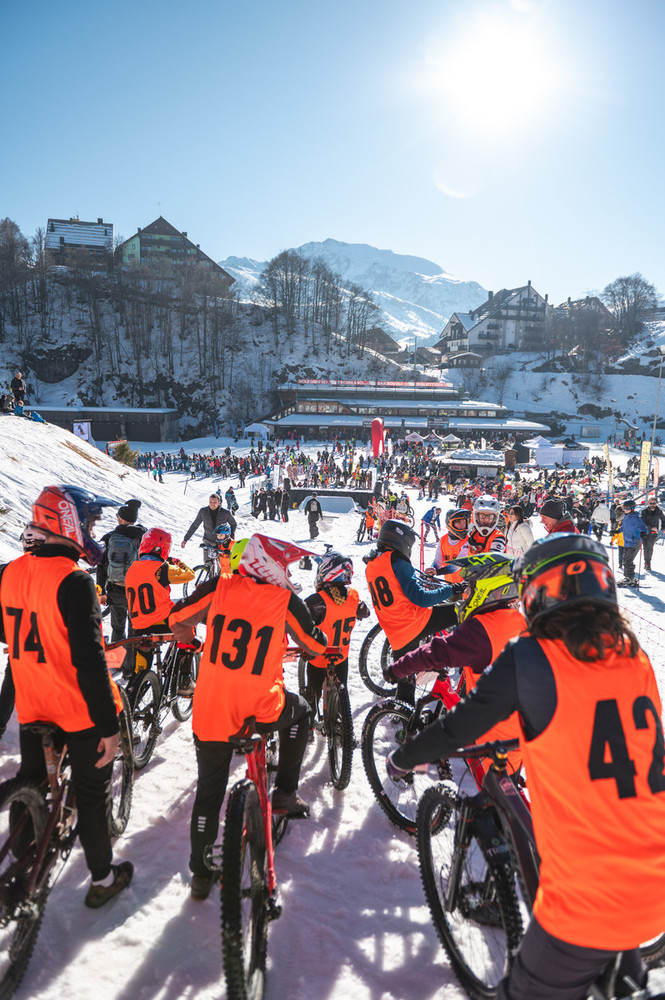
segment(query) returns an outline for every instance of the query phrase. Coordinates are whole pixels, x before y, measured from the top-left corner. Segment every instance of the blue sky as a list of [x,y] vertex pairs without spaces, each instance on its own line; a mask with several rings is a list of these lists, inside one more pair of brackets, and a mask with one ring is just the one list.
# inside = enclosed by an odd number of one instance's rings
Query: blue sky
[[347,0],[313,3],[309,0],[192,0],[187,4],[170,0],[4,0],[0,5],[0,105],[5,143],[0,163],[0,217],[10,216],[28,237],[50,217],[105,218],[126,238],[161,214],[217,260],[232,255],[267,259],[285,248],[329,237],[426,257],[457,277],[473,279],[494,290],[531,281],[554,302],[600,288],[619,275],[640,271],[665,295],[663,127],[665,4],[662,0]]

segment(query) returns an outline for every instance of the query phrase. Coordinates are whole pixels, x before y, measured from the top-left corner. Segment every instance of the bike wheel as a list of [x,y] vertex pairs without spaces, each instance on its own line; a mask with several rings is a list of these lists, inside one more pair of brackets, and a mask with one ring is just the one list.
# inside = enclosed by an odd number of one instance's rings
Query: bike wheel
[[263,995],[267,949],[268,895],[265,879],[265,847],[261,808],[256,787],[250,781],[242,781],[232,789],[227,806],[223,842],[221,889],[222,952],[228,1000],[261,1000]]
[[[176,694],[171,704],[171,709],[173,714],[178,721],[183,722],[187,720],[191,717],[193,709],[193,694],[180,696]],[[191,679],[195,683],[197,679],[201,655],[200,653],[194,653],[192,657],[191,672]],[[176,676],[176,684],[179,682]]]
[[645,943],[640,946],[640,953],[644,962],[649,969],[653,969],[661,967],[665,962],[665,933],[649,942]]
[[[503,843],[504,850],[496,846],[502,839],[490,813],[484,813],[473,819],[469,844],[462,846],[459,842],[460,821],[454,797],[441,786],[434,786],[423,794],[417,813],[417,844],[422,884],[437,934],[463,987],[474,1000],[492,1000],[496,995],[499,982],[508,973],[511,955],[524,933],[508,845]],[[476,830],[476,823],[483,825]]]
[[160,729],[158,713],[161,689],[159,681],[155,673],[151,670],[145,672],[141,677],[135,691],[132,707],[132,744],[135,769],[140,770],[146,766],[153,752]]
[[363,518],[358,528],[356,538],[357,542],[361,543],[364,539],[366,534],[366,523],[364,518]]
[[369,712],[364,723],[361,743],[363,764],[370,785],[379,805],[392,823],[414,836],[416,830],[416,820],[419,798],[436,781],[452,777],[449,766],[446,761],[430,764],[427,771],[411,772],[395,782],[386,772],[386,759],[389,753],[405,743],[409,733],[409,726],[412,722],[414,709],[404,703],[391,699],[376,704]]
[[193,571],[195,575],[193,580],[183,583],[182,596],[184,598],[191,594],[200,584],[205,582],[209,579],[210,571],[208,564],[202,564],[194,567]]
[[348,692],[344,685],[329,688],[327,698],[325,713],[325,724],[328,746],[328,758],[331,781],[334,787],[339,790],[345,789],[350,781],[353,751],[353,726],[351,710]]
[[110,833],[112,838],[116,838],[122,835],[126,828],[130,814],[133,792],[134,768],[134,761],[132,735],[132,714],[125,690],[119,688],[123,705],[123,709],[119,716],[119,746],[113,764],[111,780],[111,800]]
[[[28,882],[34,874],[38,845],[44,834],[48,819],[48,811],[43,794],[36,785],[16,779],[0,785],[0,1000],[7,1000],[13,994],[23,978],[36,942],[49,890],[49,872],[42,874],[32,892],[28,892]],[[47,853],[46,864],[51,860]]]
[[359,673],[366,687],[373,693],[384,697],[394,695],[396,688],[384,681],[382,669],[389,662],[390,652],[390,646],[380,625],[376,624],[367,633],[361,647],[359,657]]

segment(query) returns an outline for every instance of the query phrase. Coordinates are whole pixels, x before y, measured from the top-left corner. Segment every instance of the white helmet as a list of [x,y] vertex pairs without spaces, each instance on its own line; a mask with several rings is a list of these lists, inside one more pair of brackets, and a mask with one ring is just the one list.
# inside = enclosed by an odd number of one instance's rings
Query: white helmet
[[[474,502],[471,520],[474,528],[483,537],[488,537],[497,527],[501,510],[499,501],[495,498],[489,495],[482,495]],[[493,521],[489,524],[480,524],[477,516],[481,514],[493,515]]]
[[261,534],[255,534],[247,541],[238,564],[238,573],[277,586],[288,589],[297,594],[303,588],[290,578],[289,564],[299,560],[305,556],[312,556],[314,553],[304,549],[294,543],[269,537]]

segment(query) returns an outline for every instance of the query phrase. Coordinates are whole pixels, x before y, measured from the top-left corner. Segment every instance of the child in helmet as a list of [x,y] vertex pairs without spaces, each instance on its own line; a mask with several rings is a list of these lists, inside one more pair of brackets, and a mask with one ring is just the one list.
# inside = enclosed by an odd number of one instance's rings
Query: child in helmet
[[506,553],[506,538],[499,528],[499,521],[501,510],[499,501],[494,497],[486,494],[477,498],[473,505],[471,517],[471,529],[468,536],[469,553],[474,554],[481,552],[497,552]]
[[[166,634],[170,631],[167,622],[169,613],[174,603],[170,594],[170,584],[181,584],[194,579],[194,571],[181,561],[170,557],[172,535],[160,528],[154,527],[146,531],[140,543],[138,558],[128,567],[125,578],[125,588],[130,622],[135,634]],[[134,675],[147,668],[152,658],[152,651],[138,648],[136,655]]]
[[215,534],[219,555],[220,575],[227,576],[231,574],[230,562],[231,552],[234,542],[231,526],[228,522],[217,525],[215,530]]
[[660,935],[665,925],[665,782],[662,759],[662,706],[652,666],[619,610],[615,583],[603,545],[584,535],[562,533],[538,541],[516,561],[513,571],[528,631],[506,647],[460,705],[388,757],[388,770],[394,778],[476,740],[494,724],[518,711],[537,848],[541,859],[540,882],[531,922],[509,974],[499,987],[498,1000],[534,997],[550,1000],[586,996],[588,987],[619,952],[623,952],[622,967],[643,988],[648,977],[638,951],[639,945]]
[[442,575],[448,583],[459,582],[463,579],[458,572],[441,574],[442,568],[459,558],[465,557],[469,553],[468,537],[470,518],[469,512],[463,508],[457,508],[447,512],[445,516],[445,523],[448,530],[440,539],[432,564],[425,572],[429,575]]
[[[348,676],[348,650],[351,634],[357,620],[370,616],[370,609],[359,598],[358,591],[350,586],[353,575],[353,564],[351,559],[338,552],[332,551],[326,553],[320,560],[315,580],[316,592],[305,599],[305,603],[309,609],[314,623],[319,626],[326,636],[329,646],[343,647],[345,651],[335,664],[335,670],[341,683],[346,685]],[[315,710],[321,695],[327,662],[326,656],[309,659],[307,667],[307,684],[310,694],[308,700]]]
[[191,851],[190,861],[192,897],[199,899],[207,898],[215,878],[204,863],[205,846],[215,843],[233,750],[230,740],[252,716],[258,733],[280,732],[279,760],[272,800],[273,810],[295,817],[306,817],[309,808],[298,794],[299,777],[309,729],[309,705],[299,694],[285,690],[282,665],[288,634],[307,655],[320,655],[326,647],[326,637],[314,624],[306,604],[296,595],[300,587],[290,578],[289,563],[311,554],[293,543],[258,534],[235,544],[231,556],[232,565],[240,555],[236,573],[206,581],[174,607],[169,619],[175,635],[187,642],[197,622],[207,620],[207,631],[194,698],[192,724],[197,757],[198,779],[190,826]]

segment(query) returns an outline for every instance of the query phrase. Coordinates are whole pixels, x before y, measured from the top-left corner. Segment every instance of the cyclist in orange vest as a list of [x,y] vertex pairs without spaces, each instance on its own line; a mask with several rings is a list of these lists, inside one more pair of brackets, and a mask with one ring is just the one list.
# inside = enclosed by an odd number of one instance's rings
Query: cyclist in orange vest
[[458,508],[447,512],[445,516],[445,524],[449,531],[440,538],[431,567],[424,571],[429,575],[442,575],[446,582],[460,582],[462,578],[459,572],[447,573],[441,573],[442,568],[459,558],[465,557],[468,553],[468,535],[470,519],[470,513],[465,508]]
[[498,527],[501,510],[500,503],[496,498],[489,495],[482,495],[474,502],[471,517],[471,529],[468,536],[469,554],[475,554],[479,552],[498,552],[505,553],[507,544],[505,535]]
[[[335,671],[341,683],[346,685],[348,677],[348,650],[351,634],[357,620],[367,618],[370,614],[369,608],[359,597],[357,590],[350,586],[353,575],[353,564],[351,559],[337,552],[332,551],[325,554],[320,561],[315,580],[316,592],[305,599],[314,623],[320,627],[327,639],[329,646],[343,647],[346,653],[335,665]],[[315,710],[321,696],[327,661],[326,657],[316,657],[308,661],[307,672],[308,699]]]
[[[174,602],[170,594],[170,583],[177,584],[191,581],[195,575],[193,570],[181,561],[170,557],[172,535],[160,528],[155,527],[147,530],[140,543],[139,556],[128,568],[125,578],[125,586],[130,624],[135,635],[169,633],[167,619]],[[186,657],[183,652],[179,680],[179,692],[184,695],[194,693],[191,678],[191,657]],[[136,650],[133,676],[130,681],[130,688],[139,673],[148,668],[152,660],[152,648],[143,649],[139,646]]]
[[[381,527],[376,548],[366,558],[366,578],[375,612],[396,658],[416,647],[422,640],[440,630],[450,628],[457,620],[454,607],[449,603],[464,590],[462,584],[432,583],[432,587],[426,587],[410,562],[411,551],[417,536],[414,530],[402,521],[389,518]],[[403,681],[398,687],[398,697],[413,704],[413,686]]]
[[92,567],[98,564],[105,550],[93,540],[92,525],[101,515],[102,507],[111,503],[78,487],[46,486],[32,507],[32,549],[0,569],[0,640],[7,642],[16,695],[16,709],[20,725],[21,762],[19,776],[40,783],[47,777],[41,739],[26,726],[39,722],[53,724],[61,730],[68,746],[78,814],[78,833],[92,880],[85,898],[86,906],[97,909],[130,884],[134,868],[129,861],[114,865],[108,822],[112,763],[118,748],[118,713],[123,709],[118,690],[110,676],[103,649],[100,606],[92,577],[76,565],[82,556]]
[[309,655],[320,655],[326,647],[326,637],[313,623],[307,606],[297,595],[298,585],[290,578],[289,563],[313,554],[292,543],[257,534],[235,544],[231,554],[232,576],[209,579],[173,608],[169,620],[175,635],[185,641],[194,637],[193,626],[205,619],[207,630],[193,702],[192,726],[197,757],[198,779],[190,826],[190,868],[192,872],[191,893],[195,899],[207,898],[215,878],[204,863],[205,846],[215,843],[233,749],[228,739],[237,733],[246,719],[255,716],[259,733],[280,731],[279,761],[272,801],[273,810],[296,818],[308,815],[308,806],[298,794],[299,775],[309,730],[309,706],[303,697],[284,688],[282,663],[288,635]]
[[[417,673],[446,671],[457,669],[464,673],[466,693],[473,688],[484,671],[500,654],[508,642],[526,630],[526,622],[518,607],[518,590],[511,574],[512,559],[499,553],[484,553],[458,560],[459,572],[465,583],[463,599],[457,606],[459,625],[447,636],[434,636],[429,642],[406,654],[383,671],[386,680],[393,683]],[[494,726],[477,741],[484,742],[491,740],[520,738],[517,716],[513,715],[509,719]],[[511,769],[518,772],[522,763],[521,750],[515,750],[508,755]]]
[[388,758],[388,771],[394,778],[472,741],[517,710],[519,714],[535,834],[541,862],[540,881],[532,919],[507,979],[499,986],[499,1000],[560,1000],[586,996],[588,987],[620,950],[623,954],[620,978],[626,973],[643,988],[647,977],[637,946],[660,935],[665,927],[665,782],[663,759],[662,705],[651,663],[619,611],[615,584],[603,545],[584,535],[563,533],[537,542],[515,562],[514,572],[529,633],[509,644],[462,703]]

